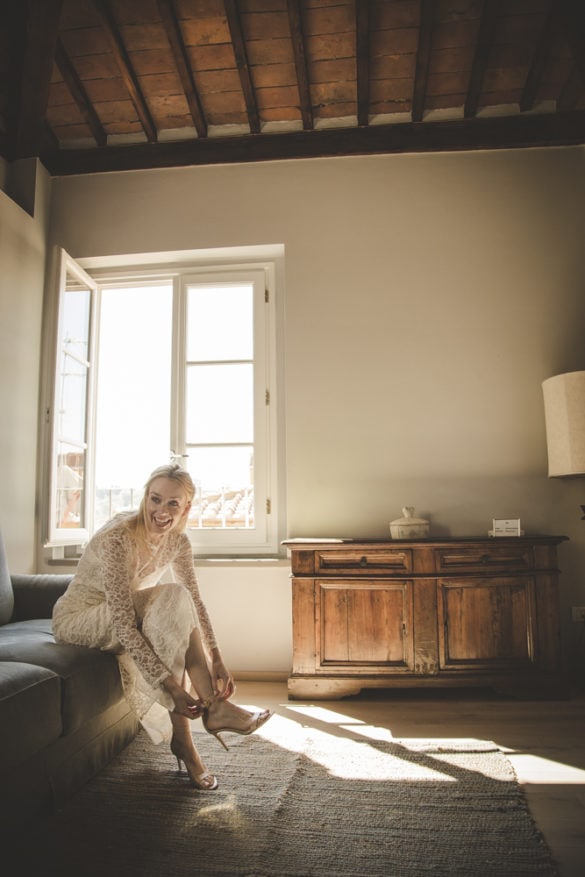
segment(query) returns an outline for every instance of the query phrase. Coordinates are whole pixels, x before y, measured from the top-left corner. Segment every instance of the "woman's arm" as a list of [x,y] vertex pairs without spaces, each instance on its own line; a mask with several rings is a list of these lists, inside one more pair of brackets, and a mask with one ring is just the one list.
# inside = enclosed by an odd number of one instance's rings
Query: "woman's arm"
[[174,712],[192,719],[196,718],[204,712],[204,706],[182,687],[171,674],[160,684],[173,699],[175,706]]

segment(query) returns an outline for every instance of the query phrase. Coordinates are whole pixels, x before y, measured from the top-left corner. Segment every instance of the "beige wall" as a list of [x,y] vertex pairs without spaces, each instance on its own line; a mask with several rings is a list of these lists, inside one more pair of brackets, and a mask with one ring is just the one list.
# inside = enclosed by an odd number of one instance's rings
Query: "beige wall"
[[[286,349],[285,379],[288,531],[289,535],[387,537],[387,525],[407,503],[432,520],[432,533],[458,536],[486,534],[493,517],[520,517],[527,532],[565,533],[572,540],[561,548],[564,645],[568,654],[576,632],[568,620],[568,606],[585,603],[585,527],[578,504],[585,501],[585,480],[548,480],[541,382],[554,373],[585,368],[585,318],[583,229],[585,225],[585,149],[576,147],[451,154],[379,156],[180,169],[64,178],[53,181],[51,236],[75,257],[171,250],[280,243],[285,245]],[[263,567],[260,575],[237,565],[200,570],[202,584],[213,619],[221,619],[226,656],[235,669],[288,670],[290,635],[290,596],[283,566]],[[247,620],[240,642],[235,641],[229,617]],[[256,659],[249,643],[261,643]]]
[[[48,196],[50,183],[44,168],[34,160],[20,164],[19,177],[29,193],[28,203],[34,215],[30,215],[1,190],[0,197],[0,524],[12,569],[23,572],[33,571],[35,554],[36,483],[39,378]],[[9,176],[4,164],[0,178],[3,186]]]

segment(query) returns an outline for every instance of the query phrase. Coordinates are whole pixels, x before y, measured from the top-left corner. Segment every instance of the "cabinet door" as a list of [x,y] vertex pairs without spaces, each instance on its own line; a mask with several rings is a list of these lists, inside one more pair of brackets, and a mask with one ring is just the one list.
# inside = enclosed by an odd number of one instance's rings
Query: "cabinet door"
[[516,668],[527,667],[535,661],[535,616],[534,581],[532,577],[510,577],[439,579],[438,584],[438,597],[440,669],[461,669],[488,670],[505,667]]
[[354,673],[389,670],[412,670],[414,662],[412,619],[413,590],[411,581],[365,580],[316,580],[316,622],[317,668],[333,672],[350,672]]

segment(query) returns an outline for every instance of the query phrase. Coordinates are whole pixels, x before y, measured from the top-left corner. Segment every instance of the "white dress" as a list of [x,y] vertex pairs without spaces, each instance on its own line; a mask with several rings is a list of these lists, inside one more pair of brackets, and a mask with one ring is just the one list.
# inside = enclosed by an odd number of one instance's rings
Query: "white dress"
[[[118,515],[101,528],[89,542],[79,562],[78,569],[65,594],[56,602],[53,612],[53,632],[58,641],[96,648],[115,653],[119,664],[125,696],[154,743],[170,740],[172,729],[168,711],[174,709],[174,701],[160,684],[170,675],[181,681],[185,670],[185,655],[193,628],[200,628],[204,644],[210,649],[217,645],[208,613],[201,599],[194,568],[191,544],[186,534],[171,531],[158,546],[150,546],[150,556],[137,557],[135,536],[128,526],[128,515]],[[174,581],[161,582],[168,572]]]

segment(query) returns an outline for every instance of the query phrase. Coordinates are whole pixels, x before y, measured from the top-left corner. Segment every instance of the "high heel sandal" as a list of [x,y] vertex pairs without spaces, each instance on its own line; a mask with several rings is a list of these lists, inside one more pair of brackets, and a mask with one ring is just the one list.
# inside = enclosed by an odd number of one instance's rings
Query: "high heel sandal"
[[205,705],[206,708],[201,717],[206,732],[215,737],[227,751],[228,747],[224,740],[220,737],[220,733],[229,732],[246,736],[252,734],[262,726],[273,714],[271,710],[264,710],[248,714],[250,719],[248,724],[244,729],[226,725],[215,728],[209,726],[209,707],[211,703],[208,701]]
[[[194,786],[198,789],[204,791],[211,791],[217,789],[219,784],[217,778],[206,770],[198,774],[192,773],[185,758],[184,752],[179,751],[180,745],[172,738],[170,745],[171,752],[177,760],[178,771],[182,772],[182,764],[184,764],[185,770]],[[209,784],[204,781],[211,780]]]

